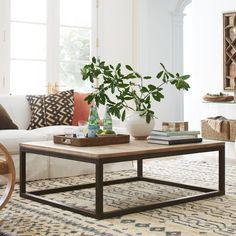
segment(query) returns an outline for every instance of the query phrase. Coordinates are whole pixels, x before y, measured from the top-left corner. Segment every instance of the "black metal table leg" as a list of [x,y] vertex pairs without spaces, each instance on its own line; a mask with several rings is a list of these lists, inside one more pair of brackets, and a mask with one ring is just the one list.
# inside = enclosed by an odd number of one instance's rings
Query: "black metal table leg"
[[225,147],[222,147],[219,151],[219,184],[218,188],[220,193],[225,194]]
[[20,196],[22,196],[22,194],[26,193],[26,152],[22,151],[20,151]]
[[137,176],[140,178],[144,177],[143,176],[143,159],[138,159],[137,162]]
[[96,184],[95,188],[96,192],[96,206],[95,210],[97,219],[102,219],[103,215],[103,185],[104,187],[103,180],[103,162],[102,164],[99,160],[97,164],[96,162]]

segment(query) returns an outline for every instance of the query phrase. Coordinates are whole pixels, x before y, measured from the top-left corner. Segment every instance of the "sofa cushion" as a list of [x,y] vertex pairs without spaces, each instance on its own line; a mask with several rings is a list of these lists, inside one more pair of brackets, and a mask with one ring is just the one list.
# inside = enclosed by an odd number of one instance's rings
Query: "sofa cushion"
[[19,153],[19,144],[23,142],[40,141],[42,141],[47,140],[47,136],[43,134],[38,133],[29,131],[27,130],[0,130],[0,143],[2,143],[8,150],[11,154],[14,154]]
[[18,129],[17,125],[13,123],[12,119],[11,118],[7,112],[1,104],[0,105],[0,130],[9,129]]
[[51,126],[40,128],[39,128],[32,130],[0,130],[0,143],[1,143],[6,146],[6,147],[11,154],[15,154],[19,153],[19,144],[23,142],[40,141],[52,140],[54,135],[63,134],[64,134],[65,128],[71,127],[71,128],[75,130],[79,127],[73,126],[66,126],[60,125],[62,126]]
[[83,93],[75,92],[74,95],[74,112],[72,124],[75,126],[79,124],[77,123],[80,121],[87,121],[88,119],[90,109],[90,105],[85,101],[83,100],[90,94],[88,93]]
[[68,91],[64,91],[56,94],[51,94],[46,96],[44,95],[28,95],[26,96],[30,106],[32,114],[30,124],[28,128],[29,130],[47,126],[58,125],[72,125],[72,119],[74,111],[74,93],[72,89]]
[[75,133],[75,130],[79,127],[77,126],[68,126],[62,125],[58,125],[56,126],[51,126],[39,128],[32,130],[29,131],[32,133],[34,133],[46,136],[47,138],[47,140],[52,140],[54,135],[64,134],[65,133],[65,129],[68,129],[66,128],[71,127],[74,131]]
[[13,122],[17,125],[19,129],[27,129],[28,125],[29,127],[30,119],[30,108],[27,100],[25,95],[0,95],[0,104],[3,106],[10,116]]

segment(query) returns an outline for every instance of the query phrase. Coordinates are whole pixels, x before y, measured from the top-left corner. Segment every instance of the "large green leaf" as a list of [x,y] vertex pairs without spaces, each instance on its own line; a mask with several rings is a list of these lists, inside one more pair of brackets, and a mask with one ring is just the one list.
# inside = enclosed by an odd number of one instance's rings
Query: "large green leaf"
[[143,87],[145,86],[141,87],[141,90],[140,88],[141,93],[146,93],[150,91],[145,87]]
[[154,99],[155,100],[159,102],[160,102],[161,99],[164,98],[164,95],[162,94],[158,91],[157,91],[153,93],[152,94],[152,95]]
[[96,62],[96,58],[94,57],[92,57],[92,61],[95,65]]
[[151,119],[151,116],[148,112],[146,115],[146,122],[149,123],[150,123]]
[[157,89],[157,87],[155,85],[149,84],[148,87],[150,91],[153,91]]
[[159,78],[157,79],[161,78],[164,72],[165,71],[161,71],[157,74],[156,78]]
[[121,64],[120,63],[116,66],[116,70],[119,70],[121,68]]
[[152,78],[151,76],[144,76],[143,79],[148,80]]
[[128,65],[125,66],[127,70],[132,71],[133,71],[132,67]]
[[126,110],[123,110],[122,117],[122,121],[124,121],[126,116]]

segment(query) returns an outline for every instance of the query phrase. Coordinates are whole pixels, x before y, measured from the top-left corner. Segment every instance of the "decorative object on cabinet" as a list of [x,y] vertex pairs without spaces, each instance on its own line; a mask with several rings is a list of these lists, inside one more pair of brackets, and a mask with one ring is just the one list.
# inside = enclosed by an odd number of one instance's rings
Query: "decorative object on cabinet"
[[224,40],[223,38],[224,44],[224,79],[223,77],[224,83],[224,90],[233,90],[235,86],[236,72],[236,12],[231,12],[227,13],[223,13]]
[[228,95],[229,94],[225,94],[221,92],[218,94],[213,94],[207,93],[207,94],[203,96],[203,100],[209,102],[229,102],[234,100],[234,96]]

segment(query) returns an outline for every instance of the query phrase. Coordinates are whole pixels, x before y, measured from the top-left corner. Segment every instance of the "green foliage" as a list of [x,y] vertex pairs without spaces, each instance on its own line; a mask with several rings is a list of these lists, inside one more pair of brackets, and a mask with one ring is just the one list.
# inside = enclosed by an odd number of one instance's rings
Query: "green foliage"
[[[149,76],[142,76],[136,72],[131,66],[127,65],[125,67],[129,73],[125,74],[121,71],[121,63],[116,66],[108,65],[103,61],[98,58],[93,57],[91,63],[84,66],[81,70],[83,80],[89,80],[92,84],[96,78],[102,77],[103,81],[99,86],[95,88],[93,93],[86,97],[86,101],[89,103],[95,101],[97,106],[106,104],[109,109],[109,113],[124,121],[126,116],[126,109],[129,109],[141,112],[141,116],[145,116],[148,124],[155,115],[155,114],[151,107],[153,101],[159,102],[165,97],[162,93],[163,87],[166,84],[170,84],[174,86],[179,90],[188,90],[190,87],[186,80],[191,76],[187,75],[179,75],[178,73],[174,75],[168,71],[162,63],[161,65],[162,69],[156,76],[156,84],[144,84],[153,77]],[[113,100],[107,94],[108,92],[114,94],[115,99]],[[130,106],[128,101],[134,101],[135,107]]]

